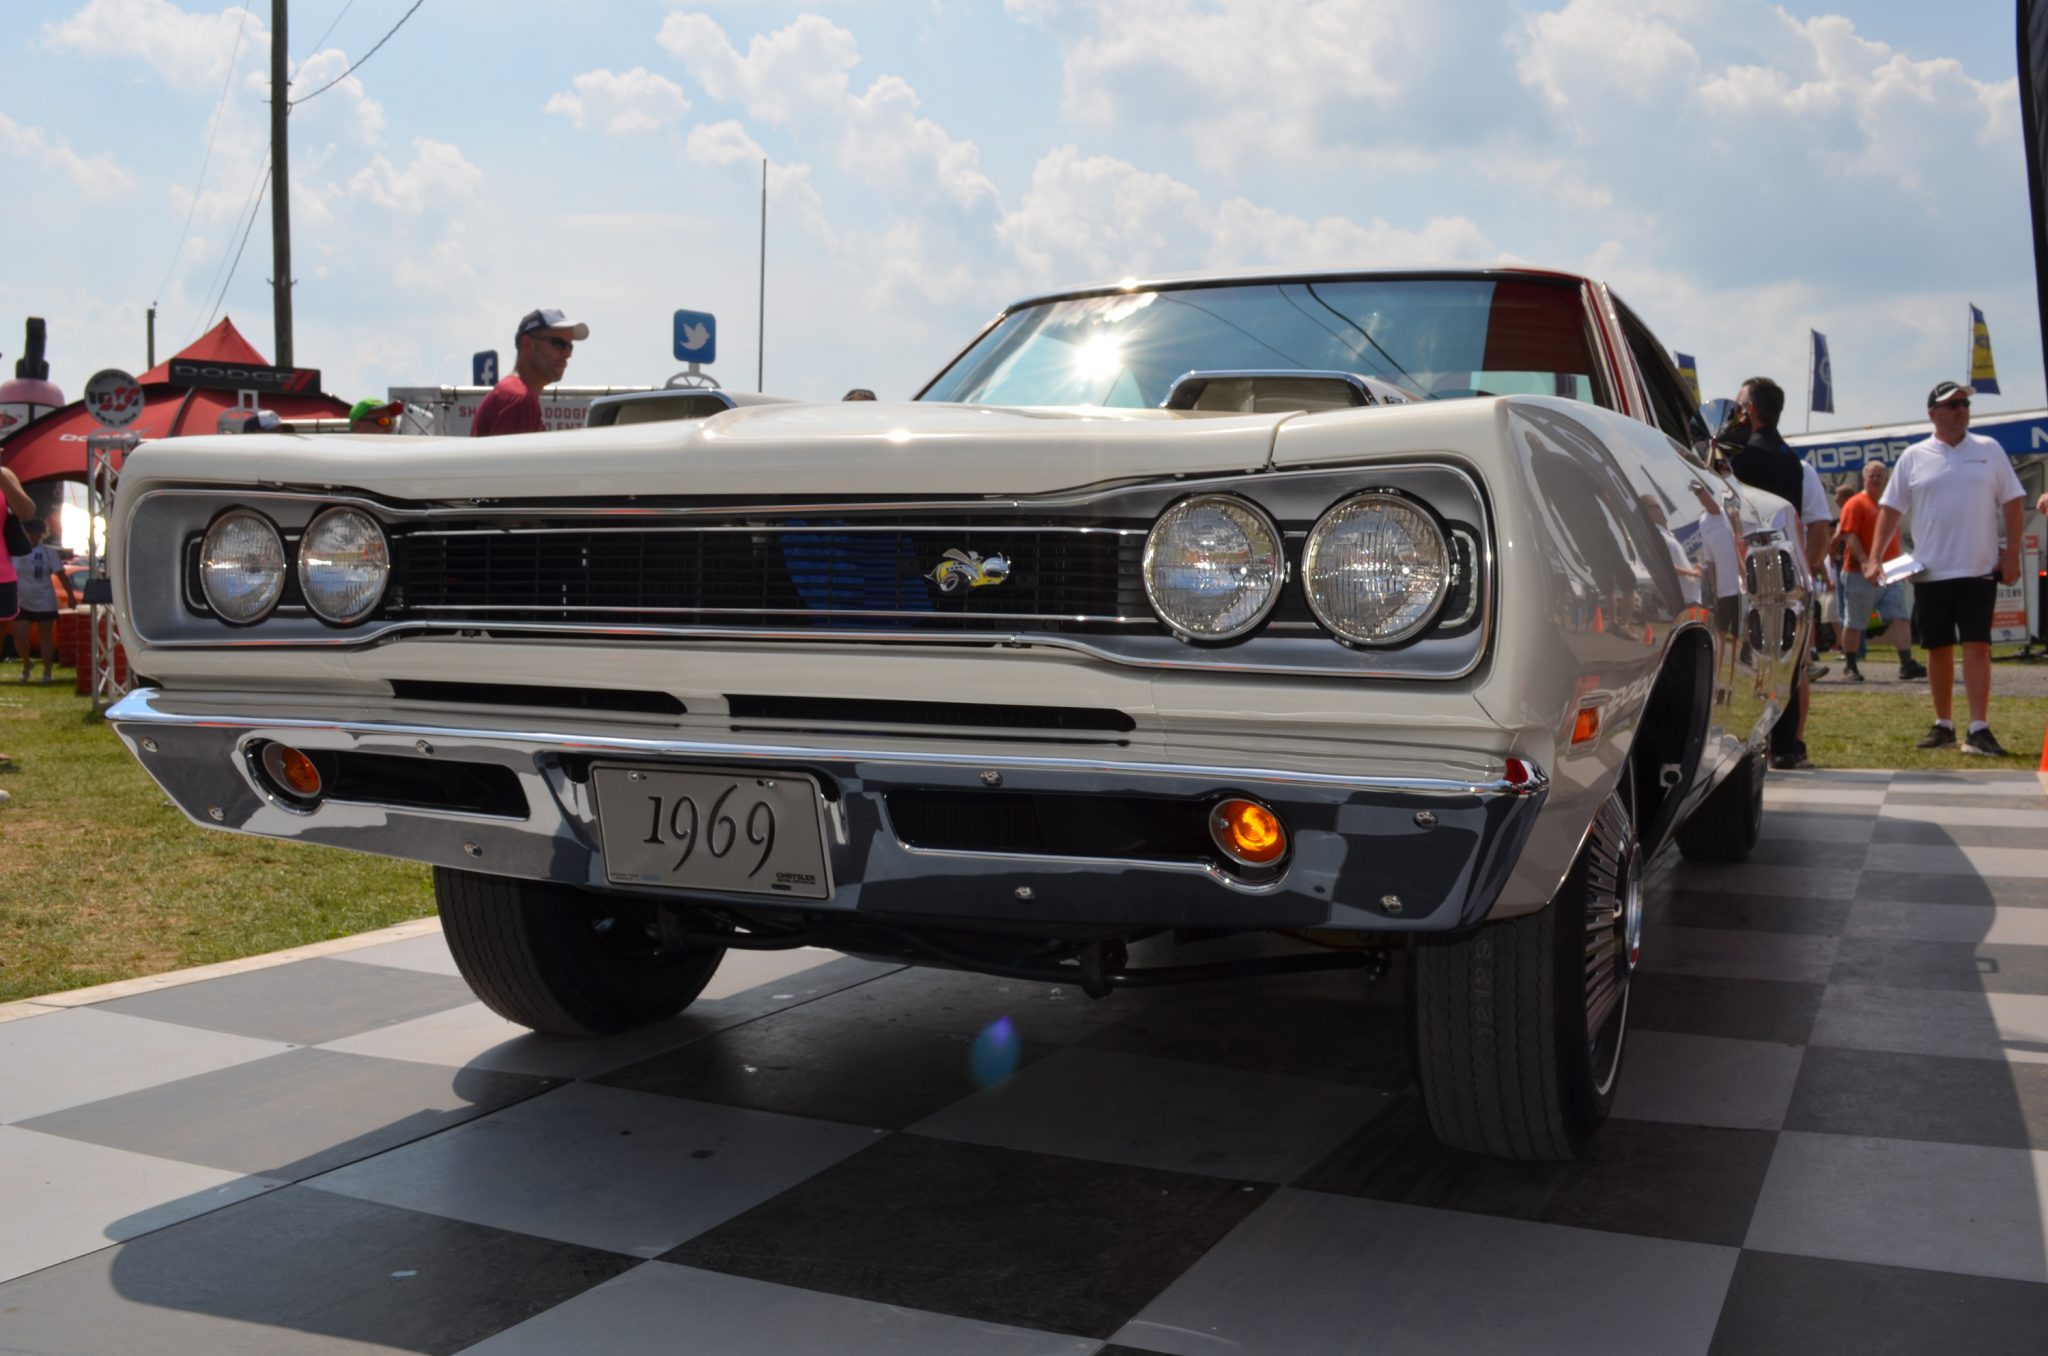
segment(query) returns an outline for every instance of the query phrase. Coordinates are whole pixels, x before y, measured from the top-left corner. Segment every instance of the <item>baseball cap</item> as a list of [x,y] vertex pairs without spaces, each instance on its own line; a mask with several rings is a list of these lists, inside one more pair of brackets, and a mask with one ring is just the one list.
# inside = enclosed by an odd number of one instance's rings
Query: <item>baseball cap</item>
[[529,312],[519,320],[515,333],[515,340],[535,331],[545,329],[566,331],[569,338],[580,342],[588,338],[589,328],[587,324],[568,320],[562,310],[547,308],[540,308]]
[[1972,397],[1975,393],[1973,387],[1953,381],[1941,381],[1933,387],[1928,397],[1927,403],[1930,408],[1956,397]]

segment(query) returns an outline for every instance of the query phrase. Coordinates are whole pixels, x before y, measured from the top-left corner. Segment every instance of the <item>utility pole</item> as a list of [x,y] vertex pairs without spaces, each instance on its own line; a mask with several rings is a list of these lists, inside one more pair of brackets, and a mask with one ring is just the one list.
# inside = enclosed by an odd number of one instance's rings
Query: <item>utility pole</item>
[[270,187],[272,207],[275,362],[280,367],[294,367],[292,328],[288,136],[289,96],[287,26],[287,0],[272,0],[271,99],[271,172]]
[[146,360],[145,370],[155,368],[155,326],[157,306],[153,301],[146,312]]

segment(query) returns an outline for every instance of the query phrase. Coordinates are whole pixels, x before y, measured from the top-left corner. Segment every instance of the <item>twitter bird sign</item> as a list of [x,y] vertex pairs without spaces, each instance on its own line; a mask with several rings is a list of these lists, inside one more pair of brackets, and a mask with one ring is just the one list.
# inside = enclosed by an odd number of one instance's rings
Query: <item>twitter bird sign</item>
[[674,314],[674,355],[677,360],[696,365],[705,365],[716,361],[716,322],[713,314],[678,309]]

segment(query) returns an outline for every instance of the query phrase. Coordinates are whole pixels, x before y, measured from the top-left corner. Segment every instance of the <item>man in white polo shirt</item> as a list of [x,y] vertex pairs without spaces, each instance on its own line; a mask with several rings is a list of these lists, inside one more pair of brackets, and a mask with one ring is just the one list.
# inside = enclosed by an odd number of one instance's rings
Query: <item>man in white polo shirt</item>
[[[1970,723],[1959,753],[2006,756],[1988,727],[1991,620],[1998,586],[2018,580],[2024,494],[2004,449],[1989,438],[1968,432],[1973,387],[1945,380],[1933,388],[1927,401],[1934,434],[1904,451],[1882,496],[1873,550],[1865,566],[1866,577],[1877,579],[1903,515],[1912,519],[1913,555],[1922,568],[1914,577],[1936,722],[1919,748],[1956,747],[1952,718],[1955,646],[1960,642]],[[1998,539],[2002,524],[2005,539],[2002,551]]]

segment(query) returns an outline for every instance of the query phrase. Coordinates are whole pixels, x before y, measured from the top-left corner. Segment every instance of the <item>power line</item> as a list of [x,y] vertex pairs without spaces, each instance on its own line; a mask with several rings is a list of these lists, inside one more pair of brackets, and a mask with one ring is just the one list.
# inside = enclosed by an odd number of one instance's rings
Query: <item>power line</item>
[[354,0],[346,0],[340,10],[328,27],[309,49],[309,56],[316,54],[322,49],[322,45],[331,34],[352,7]]
[[[224,300],[226,292],[231,283],[258,213],[252,211],[229,269],[213,307],[208,316],[206,324],[210,326]],[[269,182],[270,174],[267,166],[264,178],[265,185]],[[258,203],[262,198],[259,192]]]
[[222,118],[239,58],[239,52],[244,37],[249,10],[245,6],[241,12],[234,49],[227,67],[227,73],[213,116],[199,174],[193,189],[180,241],[174,252],[170,263],[155,295],[160,297],[168,284],[189,237],[190,228],[210,160],[211,152]]
[[[253,179],[251,188],[245,198],[245,204],[238,216],[247,216],[253,223],[256,206],[260,203],[262,187],[267,183],[270,169],[267,157],[260,166],[260,174]],[[229,254],[223,250],[222,259],[201,297],[211,296],[219,284],[228,265]],[[201,326],[198,321],[187,335],[187,343],[199,333]],[[248,230],[245,226],[244,239]]]
[[413,4],[385,35],[364,54],[333,80],[304,96],[290,101],[290,106],[295,107],[334,87],[368,61],[406,22],[423,4],[425,0],[416,0]]

